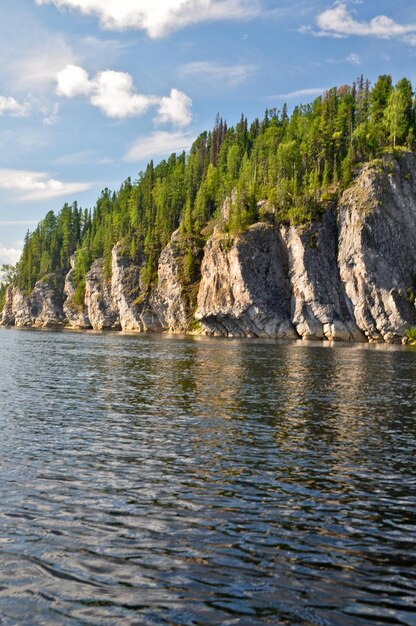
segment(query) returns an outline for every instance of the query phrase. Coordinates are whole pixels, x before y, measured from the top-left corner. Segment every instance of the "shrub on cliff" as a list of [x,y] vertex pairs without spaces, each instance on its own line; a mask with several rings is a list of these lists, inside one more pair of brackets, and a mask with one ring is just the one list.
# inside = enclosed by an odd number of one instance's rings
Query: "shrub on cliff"
[[416,345],[416,327],[412,327],[406,331],[406,337],[408,341],[411,345]]

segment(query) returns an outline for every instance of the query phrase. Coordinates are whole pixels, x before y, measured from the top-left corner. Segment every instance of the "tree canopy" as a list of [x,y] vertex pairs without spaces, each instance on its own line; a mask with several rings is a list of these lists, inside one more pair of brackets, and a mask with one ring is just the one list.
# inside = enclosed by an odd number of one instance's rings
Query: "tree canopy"
[[[267,109],[262,120],[256,118],[250,125],[243,114],[236,126],[230,127],[218,114],[213,130],[200,134],[188,154],[172,155],[155,166],[152,160],[134,182],[129,177],[116,192],[103,189],[92,212],[66,203],[58,215],[50,211],[33,232],[26,235],[22,255],[10,280],[28,293],[37,281],[53,273],[62,277],[68,270],[71,256],[75,255],[75,281],[81,299],[87,273],[94,259],[105,258],[108,275],[111,271],[111,249],[121,240],[126,255],[142,262],[142,284],[149,287],[156,281],[158,257],[174,231],[179,227],[191,260],[196,241],[202,241],[211,222],[220,221],[222,205],[227,198],[229,207],[223,228],[232,232],[243,230],[255,221],[262,220],[299,223],[315,220],[350,183],[360,164],[402,147],[411,150],[415,148],[416,108],[412,85],[405,77],[394,86],[390,76],[382,75],[373,86],[362,77],[352,84],[330,89],[311,104],[296,106],[289,117],[286,105],[281,110]],[[0,298],[4,299],[4,282]]]

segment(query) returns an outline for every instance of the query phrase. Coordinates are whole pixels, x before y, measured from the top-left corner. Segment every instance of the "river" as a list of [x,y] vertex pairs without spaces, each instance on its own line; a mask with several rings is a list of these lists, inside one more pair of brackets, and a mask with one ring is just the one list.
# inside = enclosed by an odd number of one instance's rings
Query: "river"
[[399,347],[246,340],[234,340],[0,329],[1,376],[0,385],[0,625],[225,625],[296,624],[325,626],[416,625],[416,350]]

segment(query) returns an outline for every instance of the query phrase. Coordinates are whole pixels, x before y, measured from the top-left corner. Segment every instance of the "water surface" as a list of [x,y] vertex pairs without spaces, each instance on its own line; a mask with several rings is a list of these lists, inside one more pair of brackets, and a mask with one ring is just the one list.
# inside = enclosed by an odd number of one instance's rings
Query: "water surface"
[[0,625],[112,625],[287,624],[357,626],[384,624],[416,625],[416,350],[255,341],[21,331],[0,329],[1,376],[0,390]]

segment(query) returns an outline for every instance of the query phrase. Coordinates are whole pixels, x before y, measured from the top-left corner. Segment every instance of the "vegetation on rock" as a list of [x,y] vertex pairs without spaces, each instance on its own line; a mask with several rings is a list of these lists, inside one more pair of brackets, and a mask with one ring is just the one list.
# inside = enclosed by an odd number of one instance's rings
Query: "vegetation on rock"
[[[13,282],[28,294],[37,282],[52,272],[62,275],[68,271],[71,255],[75,254],[74,281],[76,288],[74,302],[82,305],[86,274],[95,259],[104,258],[107,276],[111,274],[111,249],[120,241],[125,254],[141,265],[141,282],[144,292],[156,283],[159,255],[175,230],[180,226],[184,251],[183,282],[192,286],[199,264],[198,248],[202,247],[207,226],[214,221],[222,223],[224,230],[232,234],[243,230],[256,221],[298,223],[311,222],[331,206],[351,181],[360,164],[380,157],[387,151],[415,148],[416,108],[411,82],[404,78],[393,87],[391,76],[380,76],[373,88],[362,77],[351,86],[330,89],[312,103],[296,107],[289,117],[286,104],[281,111],[268,109],[262,120],[255,119],[250,125],[243,115],[235,127],[229,127],[218,115],[212,132],[203,132],[193,144],[189,154],[172,155],[155,166],[152,160],[136,181],[126,180],[117,193],[104,189],[91,212],[66,204],[58,215],[50,211],[34,231],[26,236],[22,256],[13,273],[0,288],[0,306],[4,301],[5,283]],[[226,215],[221,216],[221,209],[227,199]]]
[[416,327],[411,327],[413,328],[408,329],[405,335],[410,345],[416,345]]
[[5,298],[7,286],[8,283],[4,282],[0,282],[0,312],[3,308],[5,303]]

